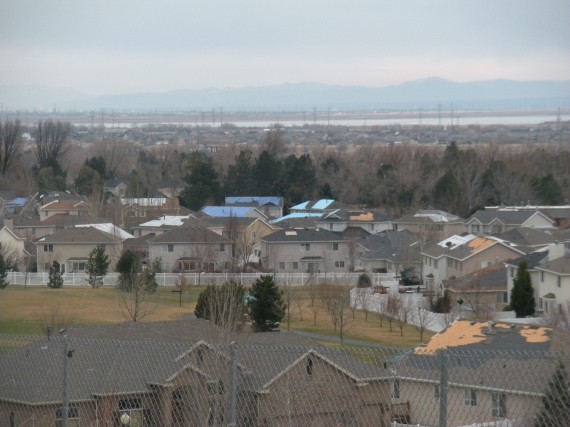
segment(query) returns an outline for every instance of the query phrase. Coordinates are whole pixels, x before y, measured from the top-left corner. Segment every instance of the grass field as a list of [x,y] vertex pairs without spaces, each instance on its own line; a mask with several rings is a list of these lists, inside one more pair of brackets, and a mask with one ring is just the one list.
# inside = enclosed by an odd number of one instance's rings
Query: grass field
[[[111,324],[128,321],[121,310],[117,292],[112,288],[93,289],[89,287],[52,289],[45,287],[10,286],[0,291],[0,333],[19,334],[43,334],[47,325],[51,325],[55,329],[77,325]],[[389,332],[388,324],[384,321],[384,326],[380,327],[379,316],[370,313],[366,322],[364,312],[358,311],[350,312],[344,330],[344,338],[401,347],[411,347],[419,344],[419,333],[414,327],[406,326],[401,337],[397,322],[393,322],[393,331]],[[290,322],[285,318],[282,323],[282,330],[302,331],[329,336],[339,336],[334,330],[331,318],[327,311],[320,307],[313,309],[307,293],[303,288],[297,288],[295,299],[289,310]],[[171,292],[176,287],[161,287],[151,302],[152,311],[143,321],[177,320],[192,314],[199,294],[205,288],[201,287],[190,287],[182,294],[182,307],[179,307],[179,296]],[[431,334],[424,333],[424,342]]]

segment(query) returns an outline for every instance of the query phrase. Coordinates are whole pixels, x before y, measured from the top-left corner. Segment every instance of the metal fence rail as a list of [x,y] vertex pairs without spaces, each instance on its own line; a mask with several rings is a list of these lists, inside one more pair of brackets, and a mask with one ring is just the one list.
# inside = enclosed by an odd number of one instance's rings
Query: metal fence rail
[[445,350],[434,352],[372,348],[330,349],[317,344],[282,344],[279,339],[282,334],[275,333],[262,341],[257,334],[241,337],[237,343],[214,344],[208,339],[184,339],[179,336],[164,336],[164,340],[152,338],[141,341],[129,336],[121,340],[64,336],[33,338],[0,335],[0,425],[5,426],[296,426],[488,426],[502,427],[570,426],[570,406],[567,369],[570,361],[567,354],[535,353],[518,351],[484,352]]
[[[189,285],[221,284],[230,279],[248,285],[253,284],[257,278],[264,274],[272,274],[279,284],[298,286],[309,284],[319,284],[323,283],[345,285],[356,285],[360,273],[334,273],[329,273],[203,273],[156,273],[157,284],[163,286],[179,284],[182,279]],[[6,279],[11,285],[44,286],[48,283],[48,272],[34,273],[9,272]],[[88,286],[86,273],[63,273],[64,286]],[[378,285],[385,282],[394,280],[392,275],[381,273],[369,273],[373,284]],[[117,283],[118,273],[109,273],[103,280],[103,286],[113,286]]]

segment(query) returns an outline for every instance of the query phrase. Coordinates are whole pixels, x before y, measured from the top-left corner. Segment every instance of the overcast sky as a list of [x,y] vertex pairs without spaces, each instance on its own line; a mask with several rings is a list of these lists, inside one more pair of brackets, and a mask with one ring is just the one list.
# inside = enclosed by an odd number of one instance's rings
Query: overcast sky
[[329,84],[383,86],[434,76],[461,82],[502,78],[520,80],[570,80],[570,0],[344,0],[152,0],[0,0],[0,85],[36,84],[74,89],[92,95],[160,91],[187,88],[260,86],[290,82],[320,82]]

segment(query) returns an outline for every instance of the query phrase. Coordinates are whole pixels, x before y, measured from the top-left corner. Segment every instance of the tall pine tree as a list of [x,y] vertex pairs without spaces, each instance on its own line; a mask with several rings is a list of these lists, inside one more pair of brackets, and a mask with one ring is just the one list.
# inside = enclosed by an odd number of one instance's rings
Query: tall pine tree
[[535,312],[535,304],[534,291],[532,286],[530,274],[529,275],[527,261],[524,260],[520,262],[517,273],[513,283],[513,288],[511,292],[511,309],[515,311],[517,317],[521,317],[532,316]]
[[285,310],[286,306],[282,297],[282,293],[274,282],[271,275],[261,275],[253,285],[250,292],[251,298],[249,304],[251,317],[253,321],[256,332],[265,332],[275,330],[279,325],[285,314]]

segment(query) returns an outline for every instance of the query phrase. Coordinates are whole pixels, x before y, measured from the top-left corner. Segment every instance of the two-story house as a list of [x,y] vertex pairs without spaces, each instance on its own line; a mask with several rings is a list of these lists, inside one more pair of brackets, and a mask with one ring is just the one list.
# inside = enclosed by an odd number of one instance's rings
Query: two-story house
[[225,206],[231,206],[254,207],[261,212],[268,218],[280,218],[283,214],[284,202],[283,197],[277,196],[239,196],[235,197],[225,197]]
[[149,256],[150,260],[160,259],[163,272],[198,272],[203,271],[208,272],[225,271],[230,267],[232,241],[227,238],[199,225],[186,224],[167,231],[154,237],[149,243]]
[[94,227],[76,227],[62,229],[51,235],[45,236],[35,242],[37,250],[37,264],[38,272],[48,272],[52,261],[58,261],[61,265],[63,272],[84,272],[86,263],[92,250],[96,247],[103,247],[111,262],[109,267],[109,271],[113,271],[122,251],[122,244],[123,238],[118,234],[107,233]]
[[367,209],[361,209],[343,208],[332,211],[316,218],[316,225],[317,227],[337,232],[342,232],[348,228],[353,227],[359,227],[371,234],[378,233],[392,228],[391,218],[383,214],[377,210]]
[[554,221],[542,212],[537,209],[531,209],[515,207],[486,207],[485,209],[479,210],[472,215],[465,223],[465,228],[468,233],[475,234],[498,234],[506,232],[514,228],[525,227],[554,227]]
[[418,210],[414,215],[406,215],[392,221],[394,230],[408,230],[416,235],[421,246],[439,241],[456,234],[461,234],[464,230],[464,220],[457,216],[447,212],[439,210]]
[[280,230],[268,235],[264,236],[254,250],[259,258],[262,267],[275,272],[338,272],[349,271],[349,245],[340,234],[318,228],[304,228],[296,229],[288,228]]
[[428,247],[421,253],[424,284],[429,291],[441,292],[443,280],[460,277],[500,262],[520,257],[524,252],[510,245],[506,242],[492,237],[483,237],[470,234],[460,236],[456,235]]

